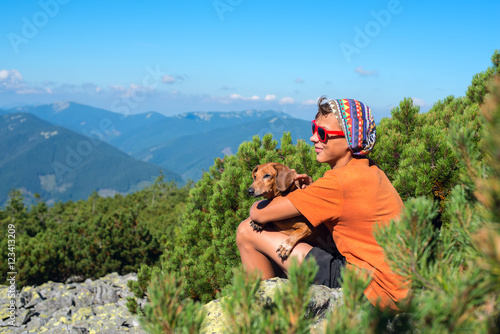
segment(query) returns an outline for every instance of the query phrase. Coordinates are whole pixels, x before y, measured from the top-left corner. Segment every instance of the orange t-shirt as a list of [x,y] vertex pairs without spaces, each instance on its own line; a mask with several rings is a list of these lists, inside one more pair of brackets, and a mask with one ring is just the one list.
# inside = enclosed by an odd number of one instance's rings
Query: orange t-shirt
[[371,160],[367,158],[354,158],[344,167],[327,171],[324,176],[306,188],[297,190],[287,195],[288,199],[309,221],[315,227],[324,223],[331,233],[339,251],[346,259],[348,264],[367,270],[373,273],[372,279],[364,293],[373,305],[383,309],[398,310],[397,303],[403,300],[408,294],[408,289],[402,277],[392,272],[385,260],[383,250],[373,236],[373,226],[388,224],[390,220],[399,216],[404,207],[403,203],[399,195],[383,171]]

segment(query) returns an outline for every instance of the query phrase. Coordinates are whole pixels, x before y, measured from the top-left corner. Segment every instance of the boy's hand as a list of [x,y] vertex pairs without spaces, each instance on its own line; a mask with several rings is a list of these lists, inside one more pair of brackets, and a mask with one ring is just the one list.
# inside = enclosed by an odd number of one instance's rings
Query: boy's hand
[[[295,179],[296,182],[298,182],[298,188],[303,189],[304,189],[308,186],[313,183],[313,181],[311,177],[306,174],[296,174]],[[295,172],[295,170],[291,170],[294,172]]]

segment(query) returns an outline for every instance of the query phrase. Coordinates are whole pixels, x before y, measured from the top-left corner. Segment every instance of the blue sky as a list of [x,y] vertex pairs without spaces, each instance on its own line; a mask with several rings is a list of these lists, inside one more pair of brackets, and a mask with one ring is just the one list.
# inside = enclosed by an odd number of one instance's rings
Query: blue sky
[[453,1],[321,1],[201,0],[172,1],[138,0],[107,1],[57,0],[23,1],[3,0],[0,16],[0,108],[69,100],[119,112],[131,114],[153,110],[168,115],[191,111],[236,111],[250,109],[271,109],[283,111],[301,119],[312,119],[318,97],[358,99],[371,107],[377,120],[390,115],[390,110],[405,97],[411,97],[425,112],[437,101],[449,95],[463,96],[474,74],[483,71],[492,64],[490,59],[495,49],[500,49],[500,1],[457,2]]

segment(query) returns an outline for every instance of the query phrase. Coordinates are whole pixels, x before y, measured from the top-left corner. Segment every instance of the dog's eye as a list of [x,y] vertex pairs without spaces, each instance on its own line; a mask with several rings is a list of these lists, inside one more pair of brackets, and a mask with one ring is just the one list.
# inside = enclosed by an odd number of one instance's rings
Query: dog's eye
[[272,176],[269,174],[265,174],[263,178],[264,179],[270,178]]

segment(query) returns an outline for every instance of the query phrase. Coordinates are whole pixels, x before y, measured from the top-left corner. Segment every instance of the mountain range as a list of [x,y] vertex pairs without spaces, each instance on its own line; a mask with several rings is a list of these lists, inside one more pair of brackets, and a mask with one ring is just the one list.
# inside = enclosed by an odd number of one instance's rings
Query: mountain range
[[203,170],[207,170],[213,164],[216,157],[222,157],[236,153],[240,144],[245,141],[250,141],[254,135],[258,135],[262,138],[267,133],[271,133],[275,139],[279,140],[282,136],[284,131],[290,131],[293,139],[304,139],[310,137],[309,125],[303,120],[274,116],[250,122],[188,135],[180,136],[166,141],[160,144],[133,154],[133,156],[145,161],[161,166],[178,173],[185,179],[197,180],[201,177]]
[[284,113],[271,110],[260,111],[252,110],[233,112],[189,112],[168,117],[156,112],[126,115],[73,102],[64,101],[52,104],[19,107],[0,111],[1,119],[0,132],[1,146],[5,156],[0,159],[0,204],[5,202],[7,192],[12,188],[21,188],[27,194],[40,193],[43,199],[53,201],[86,198],[94,189],[103,194],[132,191],[152,181],[161,169],[167,180],[175,180],[180,186],[189,179],[197,181],[212,164],[215,158],[235,153],[243,141],[251,140],[254,135],[262,136],[270,132],[275,139],[280,139],[284,131],[290,131],[294,141],[301,139],[307,140],[310,136],[309,122],[291,117]]
[[[54,125],[28,113],[11,113],[0,117],[0,150],[3,154],[0,158],[0,203],[5,203],[8,193],[12,188],[21,189],[28,199],[37,193],[50,204],[56,201],[78,200],[88,197],[94,190],[103,195],[113,195],[118,192],[125,193],[137,190],[152,182],[159,174],[162,168],[133,158],[112,146],[102,141],[95,140],[62,127]],[[169,171],[163,170],[166,179],[182,182],[182,178],[177,174]]]

